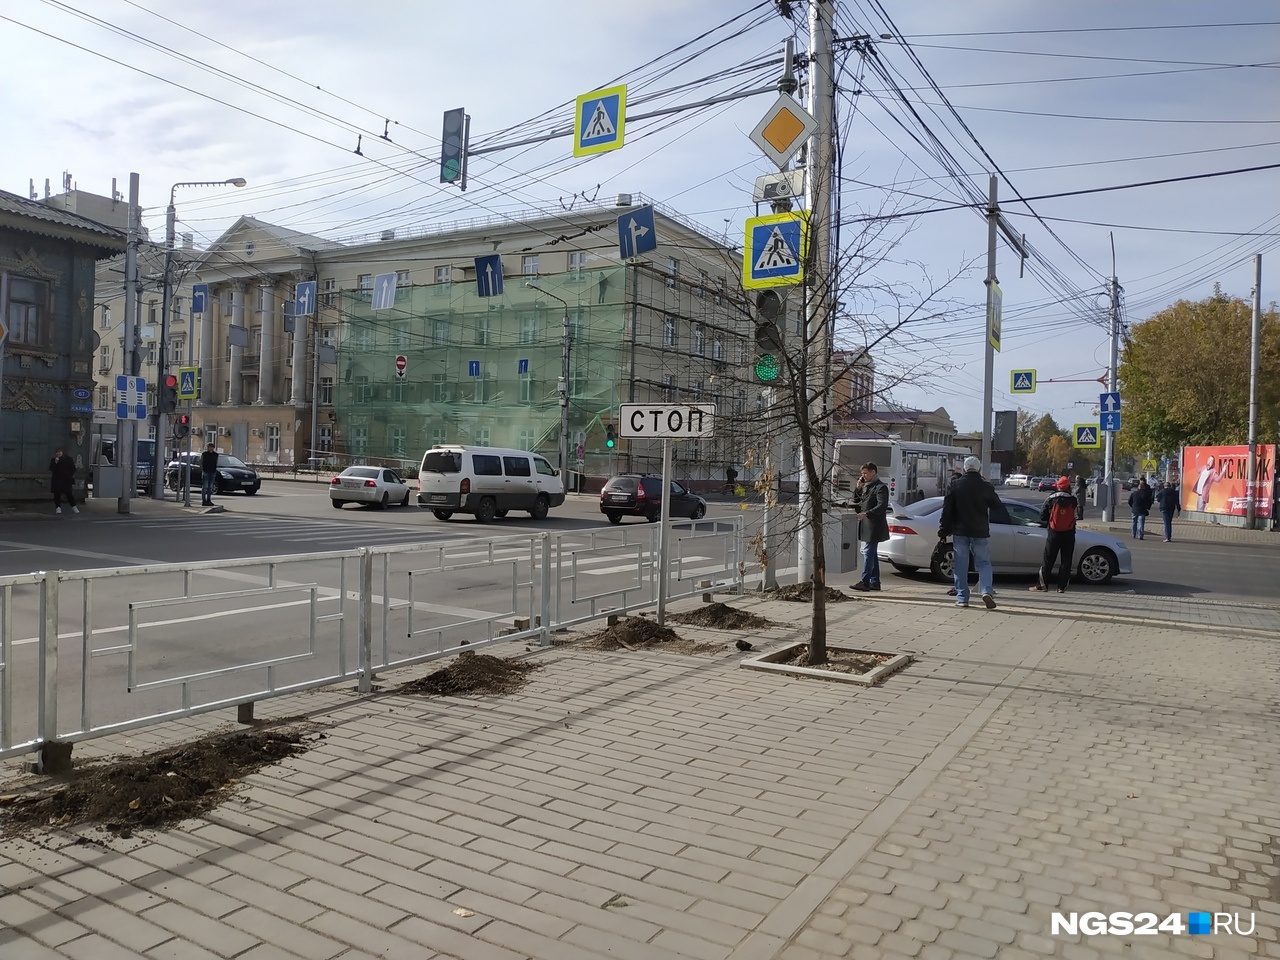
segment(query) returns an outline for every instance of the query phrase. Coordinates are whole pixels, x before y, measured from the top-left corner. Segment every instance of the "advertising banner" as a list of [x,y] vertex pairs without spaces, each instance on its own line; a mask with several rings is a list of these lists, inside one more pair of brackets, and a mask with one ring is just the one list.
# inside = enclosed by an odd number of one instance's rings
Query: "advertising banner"
[[[1181,476],[1182,510],[1243,517],[1247,512],[1247,471],[1248,449],[1246,445],[1187,447],[1183,449]],[[1258,444],[1255,472],[1256,517],[1271,517],[1273,491],[1275,479],[1275,446]]]

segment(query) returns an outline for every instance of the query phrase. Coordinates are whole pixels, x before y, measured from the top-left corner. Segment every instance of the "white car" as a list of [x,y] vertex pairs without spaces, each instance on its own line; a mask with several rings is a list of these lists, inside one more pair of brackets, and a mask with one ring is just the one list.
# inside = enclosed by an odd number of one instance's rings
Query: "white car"
[[1029,486],[1030,480],[1029,476],[1025,474],[1011,474],[1006,479],[1004,484],[1008,487],[1020,487],[1025,488]]
[[352,466],[330,480],[329,491],[332,506],[340,510],[345,503],[369,504],[379,508],[384,508],[393,503],[402,506],[409,506],[410,487],[394,470],[373,466]]
[[[953,572],[952,553],[949,546],[937,560],[932,556],[938,540],[943,498],[934,496],[903,507],[896,507],[889,519],[890,539],[878,545],[877,556],[905,573],[927,568],[937,578],[951,581]],[[1005,513],[991,518],[990,556],[996,574],[1035,574],[1041,566],[1048,531],[1040,522],[1040,506],[1020,501],[1001,499]],[[1118,574],[1132,574],[1132,557],[1128,548],[1116,538],[1089,530],[1077,529],[1073,560],[1076,578],[1087,584],[1105,584]]]

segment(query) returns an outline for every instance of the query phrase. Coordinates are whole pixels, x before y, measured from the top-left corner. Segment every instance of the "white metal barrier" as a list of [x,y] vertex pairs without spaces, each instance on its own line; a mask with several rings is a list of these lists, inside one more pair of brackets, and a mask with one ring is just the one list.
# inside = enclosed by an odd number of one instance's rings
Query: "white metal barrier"
[[[657,525],[628,526],[235,560],[34,573],[0,578],[0,759],[38,751],[48,741],[73,742],[354,679],[360,692],[371,691],[375,673],[513,639],[549,644],[554,630],[653,605],[658,597]],[[720,589],[743,589],[743,520],[735,518],[671,524],[670,598],[701,593],[707,581]],[[467,582],[478,570],[486,576],[483,588]]]

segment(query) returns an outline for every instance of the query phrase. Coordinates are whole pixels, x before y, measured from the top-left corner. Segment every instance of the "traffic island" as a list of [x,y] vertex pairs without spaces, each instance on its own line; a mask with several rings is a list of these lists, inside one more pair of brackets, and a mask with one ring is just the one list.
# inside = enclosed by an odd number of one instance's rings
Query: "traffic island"
[[870,686],[875,685],[909,665],[913,661],[910,655],[834,647],[827,647],[828,662],[818,665],[808,665],[808,643],[799,643],[768,653],[744,659],[739,664],[743,668],[821,680]]

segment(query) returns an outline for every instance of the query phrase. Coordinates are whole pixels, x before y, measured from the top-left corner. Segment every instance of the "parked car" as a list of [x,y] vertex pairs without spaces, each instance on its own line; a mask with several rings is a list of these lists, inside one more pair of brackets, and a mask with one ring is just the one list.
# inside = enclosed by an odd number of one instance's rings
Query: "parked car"
[[1047,492],[1052,491],[1057,488],[1055,487],[1058,477],[1047,476],[1039,478],[1036,485],[1036,489],[1041,492]]
[[[878,545],[877,556],[905,573],[927,568],[935,578],[951,580],[953,571],[952,550],[946,549],[938,559],[933,558],[941,518],[942,498],[935,496],[895,510],[889,518],[890,539]],[[990,554],[994,572],[1000,574],[1035,573],[1041,565],[1047,533],[1039,518],[1040,506],[1002,498],[1002,510],[991,515]],[[1117,575],[1132,573],[1132,557],[1128,548],[1114,537],[1081,528],[1076,531],[1074,562],[1076,577],[1086,584],[1104,584]]]
[[[644,517],[648,522],[656,522],[660,519],[662,498],[662,477],[651,475],[626,474],[613,477],[606,483],[600,494],[600,509],[612,524],[619,524],[624,516]],[[676,481],[671,481],[668,515],[674,518],[700,519],[706,512],[706,503],[703,498],[691,493]]]
[[1006,479],[1004,484],[1008,487],[1028,487],[1030,478],[1025,474],[1011,474]]
[[329,493],[332,506],[340,510],[345,503],[360,503],[374,506],[381,509],[394,503],[400,506],[409,506],[410,486],[392,469],[374,466],[351,466],[330,480]]
[[[249,495],[255,495],[261,487],[261,479],[255,471],[237,457],[220,453],[218,457],[217,477],[215,492],[220,495],[232,492],[242,492]],[[189,482],[192,486],[202,486],[203,476],[200,462],[201,454],[195,451],[190,454],[181,454],[169,463],[166,469],[165,480],[169,490],[180,491],[184,463],[189,462],[190,475]]]
[[565,490],[559,471],[540,455],[523,450],[461,445],[439,445],[426,450],[420,463],[418,505],[431,509],[438,520],[447,521],[456,513],[471,513],[483,524],[506,516],[510,510],[527,510],[533,519],[540,521],[547,517],[549,509],[565,503]]

